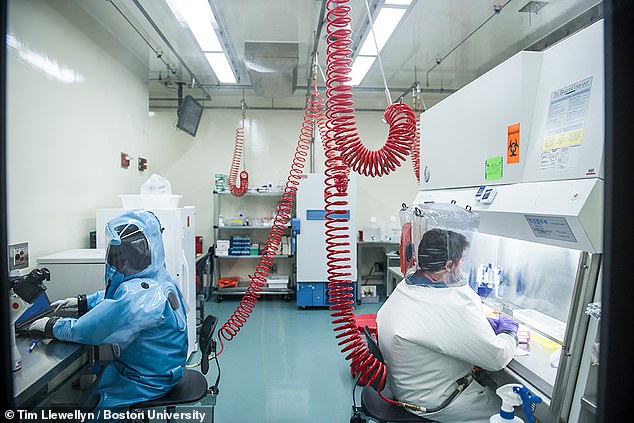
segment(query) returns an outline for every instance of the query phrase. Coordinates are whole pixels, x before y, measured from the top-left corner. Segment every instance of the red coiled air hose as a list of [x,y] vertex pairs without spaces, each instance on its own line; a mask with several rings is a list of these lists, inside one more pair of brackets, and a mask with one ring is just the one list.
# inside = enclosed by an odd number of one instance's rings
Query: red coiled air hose
[[[234,150],[229,177],[229,184],[230,192],[235,196],[242,196],[248,191],[248,173],[244,170],[240,172],[239,169],[243,154],[244,134],[244,115],[242,118],[242,123],[241,127],[236,129],[236,134]],[[239,173],[240,179],[240,186],[236,186],[236,180]]]
[[235,337],[247,320],[259,299],[261,290],[266,284],[279,245],[290,220],[300,178],[307,158],[314,127],[314,123],[320,109],[323,109],[323,101],[319,97],[315,83],[313,92],[307,99],[305,114],[298,142],[291,167],[282,196],[278,205],[272,227],[266,241],[262,255],[258,262],[254,274],[250,276],[250,283],[240,303],[234,312],[218,331],[221,347],[218,355],[224,348],[224,340],[229,341]]
[[345,215],[347,207],[347,178],[341,177],[346,173],[343,164],[366,176],[383,176],[395,170],[411,151],[416,128],[415,115],[410,107],[401,103],[389,105],[384,116],[390,127],[387,142],[380,149],[372,151],[361,144],[354,120],[354,109],[349,75],[351,62],[349,11],[348,0],[327,0],[327,60],[325,145],[326,165],[325,178],[326,240],[327,248],[329,301],[338,342],[350,363],[353,375],[359,377],[360,383],[370,384],[379,381],[379,395],[388,402],[399,403],[383,397],[380,391],[384,385],[386,377],[386,367],[369,350],[357,328],[354,317],[355,302],[354,287],[355,281],[351,281],[350,248],[348,219]]
[[416,133],[414,139],[412,143],[411,158],[414,171],[417,181],[420,185],[420,123],[420,116],[418,116],[416,120]]
[[354,103],[352,99],[352,88],[349,84],[349,75],[352,54],[349,24],[351,19],[348,15],[351,6],[346,5],[348,0],[328,0],[327,5],[327,41],[327,77],[326,86],[328,129],[335,141],[336,147],[340,150],[343,161],[354,171],[366,176],[384,176],[397,169],[410,153],[415,134],[416,122],[413,110],[404,103],[390,104],[384,113],[384,117],[390,128],[386,143],[377,150],[370,150],[362,144],[357,131],[354,116]]

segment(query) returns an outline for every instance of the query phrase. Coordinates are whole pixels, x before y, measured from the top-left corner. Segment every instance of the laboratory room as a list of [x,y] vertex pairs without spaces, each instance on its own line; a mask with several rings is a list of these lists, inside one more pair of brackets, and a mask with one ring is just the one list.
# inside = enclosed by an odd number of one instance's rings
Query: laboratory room
[[2,189],[2,347],[3,421],[288,423],[487,422],[627,422],[634,375],[629,339],[633,291],[628,268],[633,253],[627,203],[631,178],[631,130],[626,112],[632,98],[630,39],[634,28],[634,5],[628,0],[239,0],[3,0]]

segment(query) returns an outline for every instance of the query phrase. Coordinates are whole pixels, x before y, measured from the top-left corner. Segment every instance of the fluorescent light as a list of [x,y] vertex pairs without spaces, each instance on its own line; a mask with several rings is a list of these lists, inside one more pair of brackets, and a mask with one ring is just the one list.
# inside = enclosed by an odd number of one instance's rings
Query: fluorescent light
[[408,6],[411,4],[412,0],[385,0],[384,6],[385,5],[393,5]]
[[377,56],[357,56],[353,63],[351,70],[349,75],[351,79],[350,84],[354,86],[355,85],[359,85],[367,73],[374,62]]
[[205,53],[205,57],[211,66],[216,76],[221,83],[236,83],[237,81],[227,58],[224,53]]
[[209,4],[207,0],[166,0],[168,5],[177,19],[184,20],[190,29],[199,45],[202,50],[216,52],[223,50],[212,24],[215,20]]
[[[378,49],[380,52],[406,12],[406,9],[398,8],[391,8],[384,7],[380,11],[377,17],[374,21],[372,28],[369,32],[359,52],[360,55],[378,55],[377,51],[375,47],[375,36]],[[374,36],[371,34],[373,29]]]

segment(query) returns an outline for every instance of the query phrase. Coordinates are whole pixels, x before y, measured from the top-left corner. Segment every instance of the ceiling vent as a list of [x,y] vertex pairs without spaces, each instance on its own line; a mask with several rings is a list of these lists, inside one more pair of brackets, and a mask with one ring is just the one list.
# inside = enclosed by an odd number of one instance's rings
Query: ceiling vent
[[292,96],[295,90],[297,79],[298,54],[299,46],[297,42],[267,42],[245,41],[244,61],[256,94],[261,96],[279,98]]
[[537,14],[542,8],[548,4],[548,2],[546,1],[530,1],[517,11],[519,12],[528,13],[532,13]]

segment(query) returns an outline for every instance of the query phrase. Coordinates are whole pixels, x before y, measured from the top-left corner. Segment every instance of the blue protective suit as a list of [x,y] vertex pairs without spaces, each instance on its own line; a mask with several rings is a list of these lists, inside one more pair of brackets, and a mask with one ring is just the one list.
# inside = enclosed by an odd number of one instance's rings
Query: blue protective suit
[[107,365],[94,389],[99,396],[98,408],[123,408],[129,405],[162,396],[178,383],[184,371],[188,347],[186,317],[183,299],[176,283],[168,273],[165,266],[164,250],[159,220],[153,213],[141,210],[133,210],[113,219],[107,224],[106,232],[110,239],[109,247],[122,244],[116,229],[135,224],[145,237],[149,251],[147,260],[141,262],[149,265],[135,274],[127,275],[113,265],[108,254],[105,273],[106,289],[88,296],[88,312],[80,318],[65,318],[57,320],[53,327],[53,336],[61,340],[91,345],[112,344],[114,359]]

